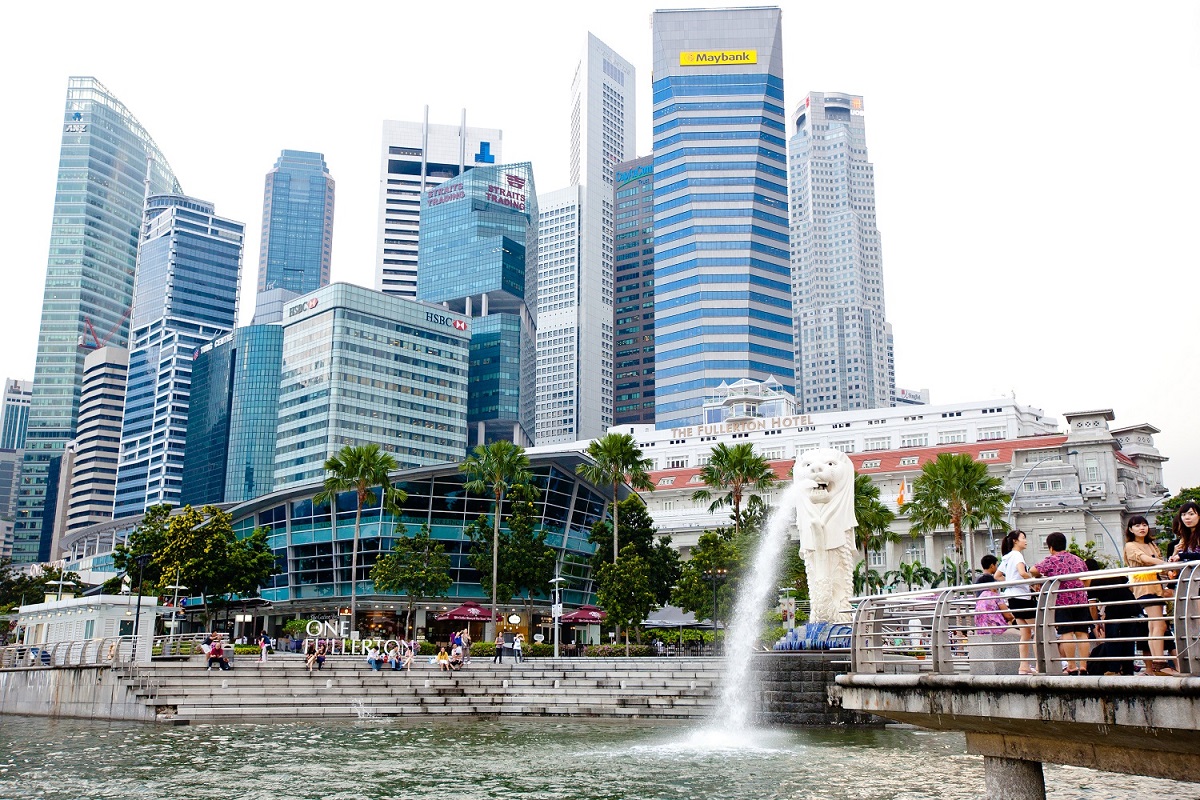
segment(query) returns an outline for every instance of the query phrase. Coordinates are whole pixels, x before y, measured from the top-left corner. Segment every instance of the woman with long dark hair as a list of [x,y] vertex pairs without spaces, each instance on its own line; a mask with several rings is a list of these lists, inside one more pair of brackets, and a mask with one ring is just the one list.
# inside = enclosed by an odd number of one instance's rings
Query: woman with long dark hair
[[1172,523],[1172,531],[1176,537],[1168,560],[1175,561],[1200,560],[1200,504],[1190,500],[1184,502],[1177,511]]
[[[1142,602],[1148,625],[1148,637],[1151,659],[1146,665],[1146,674],[1173,675],[1179,674],[1164,657],[1164,646],[1167,630],[1162,582],[1156,568],[1130,576],[1132,595]],[[1126,522],[1124,557],[1126,565],[1140,567],[1154,567],[1165,563],[1160,550],[1149,533],[1149,524],[1144,516],[1134,515]]]
[[[1021,662],[1019,674],[1037,674],[1037,669],[1032,657],[1032,634],[1037,602],[1031,592],[1028,584],[1007,585],[1002,591],[1009,611],[1020,634],[1019,651]],[[1027,568],[1023,554],[1027,544],[1026,534],[1019,529],[1007,532],[1001,546],[1002,557],[996,573],[996,580],[1007,583],[1032,578]]]

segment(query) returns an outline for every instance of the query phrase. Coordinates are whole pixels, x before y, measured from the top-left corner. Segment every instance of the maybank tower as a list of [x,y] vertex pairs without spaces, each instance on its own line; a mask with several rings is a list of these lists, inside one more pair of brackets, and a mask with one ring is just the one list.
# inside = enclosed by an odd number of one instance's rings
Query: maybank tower
[[701,423],[704,398],[719,387],[743,379],[762,381],[772,378],[791,391],[794,377],[781,15],[779,8],[658,11],[653,14],[654,71],[653,100],[656,426],[664,429]]

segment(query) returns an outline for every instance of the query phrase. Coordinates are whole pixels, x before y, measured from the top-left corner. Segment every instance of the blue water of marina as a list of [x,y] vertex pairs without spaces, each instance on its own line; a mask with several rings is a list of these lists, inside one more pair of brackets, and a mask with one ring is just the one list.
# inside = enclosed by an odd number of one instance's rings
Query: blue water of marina
[[[976,800],[983,796],[983,759],[966,755],[961,735],[905,730],[775,729],[732,735],[716,727],[661,722],[524,719],[387,718],[322,722],[176,726],[7,716],[0,718],[0,798],[164,798],[186,800],[305,798],[315,800],[364,800],[509,798],[513,800],[597,800],[709,798],[851,800],[949,798]],[[1051,798],[1200,797],[1200,786],[1047,764],[1045,770]]]

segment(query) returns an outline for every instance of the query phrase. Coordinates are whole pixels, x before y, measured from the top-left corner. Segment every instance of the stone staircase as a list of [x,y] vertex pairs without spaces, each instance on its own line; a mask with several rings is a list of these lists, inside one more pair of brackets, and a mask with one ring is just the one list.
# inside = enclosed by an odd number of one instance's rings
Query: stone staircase
[[207,670],[201,660],[155,663],[121,679],[135,696],[154,710],[157,720],[167,722],[258,721],[442,714],[478,716],[581,716],[623,718],[701,718],[711,713],[723,665],[722,660],[709,658],[536,659],[517,664],[496,665],[479,658],[463,670],[447,674],[426,663],[415,664],[410,673],[386,669],[376,673],[358,656],[332,657],[322,670],[310,673],[301,657],[281,654],[264,664],[243,656],[230,671]]

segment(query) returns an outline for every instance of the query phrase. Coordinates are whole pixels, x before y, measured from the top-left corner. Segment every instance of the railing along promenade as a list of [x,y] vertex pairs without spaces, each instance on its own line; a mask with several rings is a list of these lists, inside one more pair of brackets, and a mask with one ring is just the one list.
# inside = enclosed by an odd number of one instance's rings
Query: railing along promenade
[[8,645],[0,648],[0,669],[25,668],[56,668],[132,664],[136,655],[138,662],[153,656],[187,656],[201,653],[200,645],[206,633],[153,636],[150,653],[136,653],[133,635],[74,641]]
[[[988,797],[1045,798],[1042,761],[1191,781],[1200,780],[1200,561],[1163,565],[1163,569],[1125,568],[1030,580],[957,586],[859,598],[853,617],[849,673],[836,678],[842,707],[931,728],[966,732],[968,752],[984,755]],[[1081,642],[1098,654],[1063,652],[1055,620],[1058,596],[1068,591],[1090,591],[1086,617],[1060,630],[1099,636]],[[1020,626],[991,615],[994,601],[1012,598],[1000,593],[1013,586],[1027,586],[1034,607],[1024,629],[1029,648],[1022,654]],[[1064,666],[1078,668],[1077,658],[1091,667],[1080,674],[1064,674]],[[1131,597],[1133,589],[1155,591],[1167,597]],[[1064,589],[1064,581],[1082,579],[1085,589]],[[1137,660],[1149,668],[1142,674],[1132,674]],[[1018,674],[1020,666],[1036,668],[1036,674]],[[1156,607],[1167,626],[1155,620]]]

